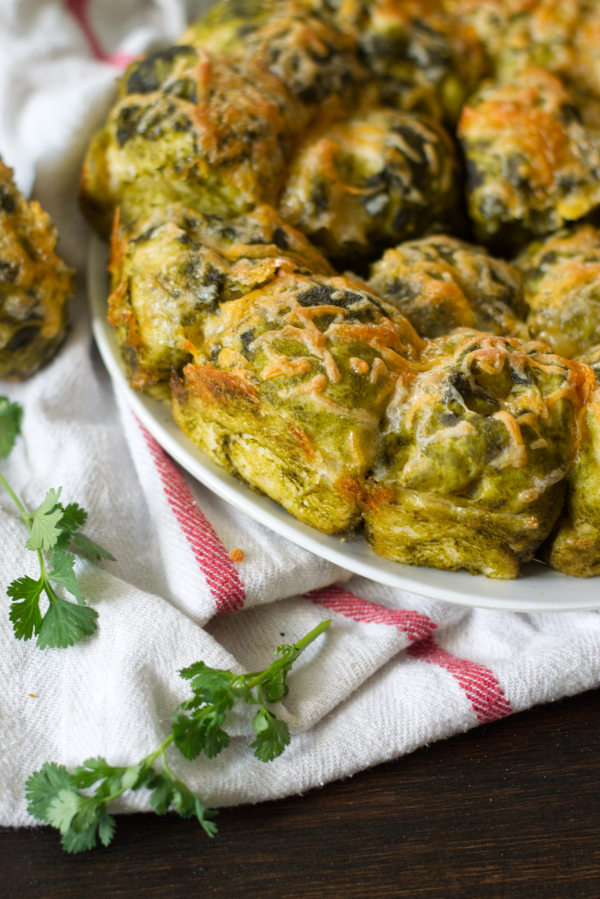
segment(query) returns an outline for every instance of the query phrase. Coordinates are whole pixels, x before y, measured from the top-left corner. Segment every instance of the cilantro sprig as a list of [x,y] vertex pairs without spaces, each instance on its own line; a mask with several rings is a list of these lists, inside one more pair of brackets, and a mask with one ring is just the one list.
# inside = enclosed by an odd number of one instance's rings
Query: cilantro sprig
[[171,771],[164,753],[172,742],[187,759],[195,759],[201,752],[212,759],[229,744],[229,736],[223,729],[227,714],[237,701],[253,703],[259,706],[252,723],[257,738],[251,743],[256,757],[266,763],[281,755],[290,740],[288,727],[264,704],[279,702],[288,692],[286,678],[299,654],[323,633],[332,622],[326,619],[295,644],[279,646],[276,651],[279,655],[265,671],[237,675],[228,670],[213,669],[200,662],[180,671],[180,676],[189,681],[193,696],[179,705],[173,720],[171,734],[150,754],[134,765],[127,767],[110,766],[103,757],[91,758],[70,772],[62,765],[46,763],[28,779],[25,787],[29,814],[59,829],[65,851],[76,853],[96,847],[98,840],[107,847],[114,836],[115,820],[108,814],[107,805],[129,790],[149,789],[153,810],[160,815],[172,809],[184,818],[196,817],[208,836],[213,837],[218,830],[212,820],[218,812],[205,807],[198,797]]
[[[88,606],[77,582],[74,570],[75,556],[72,550],[81,551],[96,559],[102,558],[115,561],[112,555],[79,531],[87,519],[87,512],[75,502],[64,506],[60,501],[62,488],[48,490],[42,503],[29,514],[20,499],[0,472],[0,483],[14,502],[29,533],[25,546],[29,550],[37,554],[41,575],[36,579],[26,576],[15,579],[8,587],[7,594],[12,600],[9,615],[17,639],[29,640],[36,634],[39,649],[71,646],[94,633],[96,629],[97,612]],[[23,413],[22,407],[0,396],[0,459],[9,455],[19,434]],[[60,585],[76,599],[74,603],[59,596],[53,585]],[[39,605],[43,595],[48,602],[48,608],[43,616]],[[44,553],[50,553],[49,568],[44,558]]]

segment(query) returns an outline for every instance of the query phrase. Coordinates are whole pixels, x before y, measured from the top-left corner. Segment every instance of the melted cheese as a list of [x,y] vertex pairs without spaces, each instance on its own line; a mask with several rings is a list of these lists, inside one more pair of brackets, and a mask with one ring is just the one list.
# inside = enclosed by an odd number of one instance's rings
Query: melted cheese
[[428,437],[424,442],[428,444],[435,443],[448,443],[453,440],[474,435],[478,432],[469,421],[463,420],[457,425],[447,428],[440,429]]
[[310,372],[312,365],[312,360],[307,357],[289,357],[281,355],[271,356],[271,362],[262,369],[260,376],[262,380],[266,380],[277,377],[301,375]]
[[518,469],[524,467],[527,463],[527,450],[524,445],[520,428],[514,417],[507,410],[503,410],[496,413],[494,413],[492,417],[503,422],[508,431],[510,440],[509,446],[496,459],[491,462],[491,466],[500,470],[506,467],[511,466]]
[[533,486],[519,493],[519,499],[523,502],[530,503],[538,499],[541,494],[554,484],[560,482],[565,476],[566,472],[564,468],[557,468],[543,477],[532,477],[532,484]]

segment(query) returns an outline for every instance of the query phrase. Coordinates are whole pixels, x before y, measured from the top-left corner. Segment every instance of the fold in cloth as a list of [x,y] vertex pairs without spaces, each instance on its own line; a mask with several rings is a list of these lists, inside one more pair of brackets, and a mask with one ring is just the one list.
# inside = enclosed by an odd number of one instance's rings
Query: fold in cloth
[[[325,618],[332,618],[331,629],[300,658],[289,678],[290,693],[276,711],[289,723],[293,740],[282,756],[268,766],[255,759],[250,748],[252,728],[247,710],[236,711],[229,722],[230,744],[216,759],[188,762],[174,750],[171,766],[207,804],[218,806],[282,797],[342,777],[435,740],[528,707],[597,686],[600,682],[600,618],[596,612],[525,615],[458,607],[354,577],[284,540],[215,496],[180,470],[133,416],[124,397],[116,396],[92,343],[85,292],[81,289],[71,308],[72,330],[55,360],[25,384],[3,383],[0,392],[25,406],[23,436],[1,470],[29,507],[37,506],[48,488],[62,486],[64,502],[78,501],[90,512],[86,532],[118,557],[117,563],[76,561],[83,592],[99,614],[97,634],[68,649],[43,651],[14,639],[6,601],[0,619],[2,690],[0,701],[0,824],[35,825],[25,808],[24,781],[47,760],[71,766],[99,753],[114,765],[132,764],[155,748],[168,733],[173,709],[188,693],[177,671],[196,660],[240,671],[265,668],[281,641],[293,642]],[[78,171],[86,145],[113,97],[115,75],[131,55],[174,41],[184,25],[186,10],[177,0],[47,1],[4,0],[0,8],[0,154],[14,167],[19,185],[42,201],[60,229],[60,253],[83,274],[89,234],[76,205]],[[24,549],[25,531],[7,495],[1,494],[0,582],[5,586],[16,577],[36,572],[36,557]],[[146,792],[123,795],[116,811],[148,810]],[[233,548],[243,549],[243,562],[230,561]]]

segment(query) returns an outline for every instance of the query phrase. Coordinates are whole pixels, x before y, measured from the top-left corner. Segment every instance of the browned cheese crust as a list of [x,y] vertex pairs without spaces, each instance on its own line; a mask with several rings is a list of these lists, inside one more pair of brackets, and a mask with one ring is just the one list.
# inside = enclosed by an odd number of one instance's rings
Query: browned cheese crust
[[170,401],[169,381],[192,359],[193,345],[201,344],[204,321],[222,303],[250,292],[268,283],[281,271],[332,274],[332,270],[323,256],[298,232],[282,221],[272,206],[260,206],[247,215],[232,219],[208,216],[180,207],[168,209],[165,222],[163,210],[127,228],[120,227],[117,217],[113,237],[111,260],[113,290],[109,299],[109,317],[126,362],[131,386]]
[[546,341],[559,353],[568,358],[578,356],[600,342],[600,231],[588,224],[571,230],[565,230],[532,244],[515,263],[522,273],[526,301],[530,308],[527,324],[533,337]]
[[373,502],[366,512],[367,538],[377,553],[400,562],[446,568],[463,568],[497,578],[517,577],[522,562],[529,560],[551,530],[562,508],[566,479],[578,453],[582,408],[593,387],[593,374],[587,366],[555,356],[546,345],[460,330],[430,343],[419,360],[422,371],[398,381],[383,423],[383,452],[375,469]]
[[226,304],[205,323],[205,339],[194,364],[185,366],[183,383],[174,385],[174,417],[185,432],[216,461],[280,503],[296,517],[326,533],[349,532],[360,522],[359,485],[371,466],[379,447],[379,423],[397,379],[411,368],[422,343],[407,321],[347,279],[285,273],[263,288]]
[[359,257],[373,257],[380,249],[412,236],[443,229],[451,219],[457,220],[458,202],[456,157],[451,138],[443,128],[430,120],[384,108],[375,108],[341,123],[317,128],[307,136],[294,157],[280,205],[282,215],[306,234],[333,259],[353,263]]
[[133,63],[122,77],[119,102],[112,108],[107,124],[93,139],[82,171],[81,198],[84,213],[103,234],[109,234],[116,206],[120,207],[122,221],[129,224],[148,214],[151,210],[176,201],[202,212],[230,216],[248,211],[261,202],[275,203],[284,176],[286,153],[292,130],[293,113],[289,113],[290,96],[281,83],[256,67],[239,71],[226,58],[184,46],[157,53],[140,63]]
[[249,65],[270,73],[284,85],[297,101],[295,127],[299,129],[317,114],[322,117],[333,117],[349,112],[356,100],[359,86],[364,82],[366,73],[359,61],[357,44],[353,36],[339,29],[329,16],[324,17],[319,9],[311,9],[309,3],[302,0],[243,0],[233,3],[222,1],[214,5],[206,17],[191,25],[182,38],[182,42],[225,55],[244,67]]
[[484,84],[470,99],[463,111],[458,132],[467,158],[469,210],[478,239],[498,250],[515,250],[529,238],[558,229],[568,222],[579,220],[600,205],[600,138],[582,125],[571,98],[558,79],[542,68],[527,70],[505,86],[490,82]]
[[330,8],[338,25],[355,36],[366,64],[375,80],[383,100],[403,110],[426,115],[439,121],[443,120],[452,125],[457,121],[463,104],[487,70],[487,62],[482,44],[473,27],[463,18],[448,14],[440,0],[326,0],[313,0],[313,5]]
[[523,320],[526,314],[520,272],[507,263],[489,255],[485,249],[445,235],[440,235],[404,243],[393,249],[387,250],[382,259],[373,265],[369,282],[370,289],[396,307],[407,318],[422,338],[436,338],[459,327],[473,328],[499,335],[510,335],[525,338],[529,335]]

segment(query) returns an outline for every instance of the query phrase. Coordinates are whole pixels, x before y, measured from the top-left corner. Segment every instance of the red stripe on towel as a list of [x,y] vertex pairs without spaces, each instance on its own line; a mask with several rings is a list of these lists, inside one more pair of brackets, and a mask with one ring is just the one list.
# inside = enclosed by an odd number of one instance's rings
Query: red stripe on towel
[[321,606],[358,622],[381,624],[392,626],[405,633],[413,643],[407,650],[410,655],[423,661],[445,668],[461,686],[471,704],[480,723],[496,720],[512,713],[512,709],[500,685],[490,670],[485,667],[454,655],[436,644],[431,633],[438,627],[428,616],[413,610],[394,610],[359,597],[337,585],[316,589],[304,597]]
[[94,58],[100,61],[107,61],[107,57],[90,23],[88,6],[90,0],[66,0],[66,8],[77,21],[87,40]]
[[118,68],[124,69],[136,57],[129,54],[120,53],[116,53],[110,56],[106,54],[94,30],[90,21],[89,10],[89,0],[65,0],[65,4],[67,9],[79,25],[84,34],[94,58],[99,61],[108,63]]
[[486,667],[456,656],[438,646],[430,635],[408,648],[407,652],[412,656],[423,661],[445,668],[461,686],[470,702],[481,724],[502,718],[512,713],[512,709],[500,685],[490,670]]
[[410,610],[394,610],[359,597],[338,586],[334,585],[315,590],[305,594],[306,598],[315,603],[344,616],[358,622],[381,624],[393,626],[407,635],[411,641],[421,640],[430,635],[437,625],[427,616],[418,612]]
[[208,586],[214,598],[219,613],[230,613],[242,609],[245,601],[245,589],[226,550],[209,522],[198,508],[188,484],[172,460],[143,426],[139,424],[159,474],[166,497],[204,575]]
[[107,62],[116,67],[124,70],[130,63],[139,58],[138,56],[126,53],[115,53],[106,59]]

